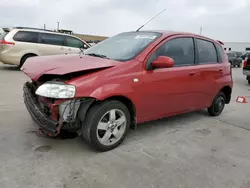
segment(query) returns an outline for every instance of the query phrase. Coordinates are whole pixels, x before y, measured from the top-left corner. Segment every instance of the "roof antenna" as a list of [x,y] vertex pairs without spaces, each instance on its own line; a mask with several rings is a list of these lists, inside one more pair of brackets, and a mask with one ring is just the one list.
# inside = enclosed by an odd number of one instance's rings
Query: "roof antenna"
[[158,16],[163,12],[167,9],[165,9],[163,10],[157,14],[157,15],[152,18],[147,22],[137,29],[136,32],[137,32],[147,24],[157,17]]

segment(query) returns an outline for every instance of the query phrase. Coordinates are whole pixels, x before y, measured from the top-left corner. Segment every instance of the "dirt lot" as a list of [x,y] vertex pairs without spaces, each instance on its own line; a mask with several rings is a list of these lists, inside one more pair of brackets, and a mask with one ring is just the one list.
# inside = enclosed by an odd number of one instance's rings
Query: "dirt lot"
[[61,140],[42,138],[36,136],[31,118],[25,108],[22,98],[22,85],[28,78],[16,68],[0,64],[0,149],[0,188],[7,188],[97,188],[146,188],[150,187],[167,188],[250,188],[250,149],[249,145],[250,139],[250,104],[235,103],[236,96],[241,95],[249,96],[250,103],[250,86],[248,86],[240,68],[233,68],[234,86],[232,103],[226,107],[225,111],[220,117],[214,118],[209,117],[205,110],[140,125],[136,131],[131,131],[122,145],[116,149],[105,153],[99,153],[92,150],[78,138]]

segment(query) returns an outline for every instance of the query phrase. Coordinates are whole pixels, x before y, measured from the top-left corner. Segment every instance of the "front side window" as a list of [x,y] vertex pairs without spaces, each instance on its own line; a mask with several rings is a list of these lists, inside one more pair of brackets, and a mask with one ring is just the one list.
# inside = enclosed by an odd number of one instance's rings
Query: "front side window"
[[63,46],[64,44],[64,35],[60,35],[48,33],[40,33],[40,39],[39,43],[51,45],[56,45]]
[[215,47],[213,43],[205,40],[200,39],[196,39],[197,41],[198,54],[199,58],[199,63],[202,64],[207,64],[216,63],[217,61],[217,53]]
[[194,65],[195,56],[194,49],[194,45],[193,38],[186,38],[182,37],[184,38],[176,38],[169,41],[168,41],[159,48],[156,51],[153,55],[150,61],[152,62],[160,56],[166,56],[171,57],[174,61],[174,66],[179,66]]
[[69,47],[78,48],[88,49],[87,48],[86,46],[88,45],[85,44],[80,40],[76,38],[68,36],[66,36],[65,41],[65,45]]
[[160,33],[152,32],[147,32],[141,31],[139,32],[130,32],[122,33],[107,39],[101,42],[86,50],[85,53],[86,55],[97,54],[107,57],[107,58],[119,61],[126,61],[132,59],[141,53],[144,49],[162,35]]
[[13,38],[15,41],[24,42],[37,43],[38,41],[38,37],[39,33],[38,32],[24,31],[18,31],[14,36]]

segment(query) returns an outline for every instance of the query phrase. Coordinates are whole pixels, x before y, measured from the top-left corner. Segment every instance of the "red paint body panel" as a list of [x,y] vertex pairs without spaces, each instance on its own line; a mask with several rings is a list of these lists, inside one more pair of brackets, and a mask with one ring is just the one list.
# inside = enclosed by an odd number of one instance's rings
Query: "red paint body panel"
[[[22,69],[32,80],[36,80],[44,74],[53,74],[61,75],[73,72],[103,68],[108,68],[103,70],[86,75],[81,76],[65,82],[76,86],[75,98],[87,97],[91,97],[102,100],[115,96],[123,96],[129,99],[135,105],[137,122],[140,123],[190,111],[206,108],[210,106],[215,96],[224,86],[233,87],[230,65],[226,55],[223,56],[223,63],[178,67],[165,68],[150,70],[146,70],[146,63],[149,57],[158,46],[170,39],[179,36],[188,36],[206,39],[218,44],[218,42],[210,39],[192,34],[185,33],[163,32],[161,37],[150,45],[134,59],[126,62],[121,62],[88,56],[70,55],[62,56],[40,57],[32,58],[23,65]],[[133,80],[138,78],[138,83]]]
[[59,75],[63,75],[69,73],[77,72],[81,71],[97,69],[115,66],[116,65],[120,63],[112,60],[96,58],[96,57],[81,55],[77,55],[73,54],[75,55],[63,55],[43,56],[33,57],[27,60],[23,66],[22,66],[21,70],[25,73],[33,80],[37,80],[41,76],[45,74]]

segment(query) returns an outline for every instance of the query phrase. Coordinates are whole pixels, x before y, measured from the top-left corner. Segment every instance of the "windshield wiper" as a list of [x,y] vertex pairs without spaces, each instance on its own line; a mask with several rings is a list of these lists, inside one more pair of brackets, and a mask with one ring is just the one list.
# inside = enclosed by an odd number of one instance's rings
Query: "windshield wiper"
[[93,57],[98,57],[102,58],[109,59],[107,56],[100,54],[92,53],[88,53],[90,54],[84,54],[86,55],[95,56]]

